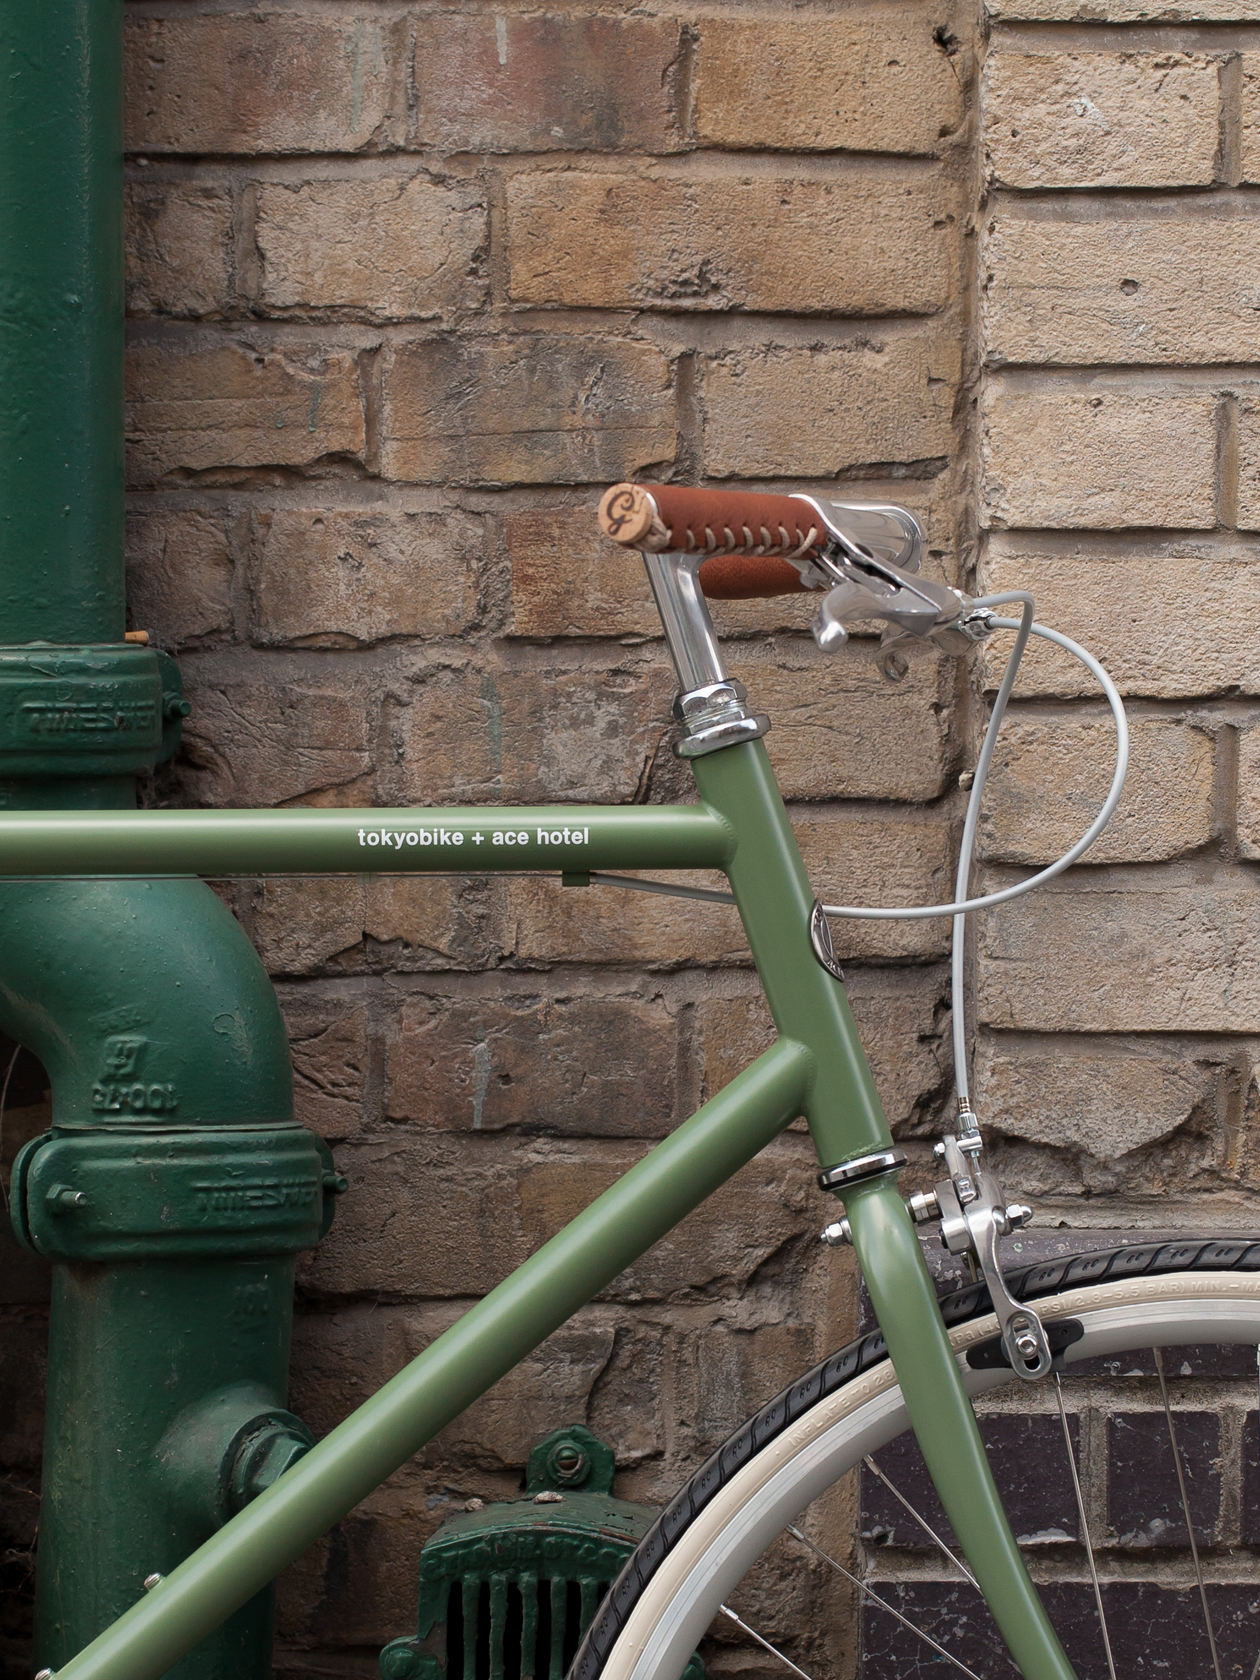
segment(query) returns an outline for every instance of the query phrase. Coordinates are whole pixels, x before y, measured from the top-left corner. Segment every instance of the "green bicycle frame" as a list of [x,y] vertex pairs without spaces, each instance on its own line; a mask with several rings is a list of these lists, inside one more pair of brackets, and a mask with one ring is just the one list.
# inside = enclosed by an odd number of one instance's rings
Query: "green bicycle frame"
[[[0,818],[0,877],[135,874],[461,872],[557,870],[577,879],[594,868],[720,868],[727,875],[779,1033],[777,1043],[686,1122],[64,1667],[57,1680],[155,1680],[798,1117],[805,1115],[823,1167],[886,1149],[892,1141],[842,986],[816,960],[808,933],[814,898],[763,743],[755,739],[695,759],[699,806],[345,810],[13,812]],[[1072,1673],[1031,1583],[1002,1509],[911,1220],[890,1174],[845,1192],[854,1244],[931,1476],[1012,1654],[1028,1680],[1072,1680]]]

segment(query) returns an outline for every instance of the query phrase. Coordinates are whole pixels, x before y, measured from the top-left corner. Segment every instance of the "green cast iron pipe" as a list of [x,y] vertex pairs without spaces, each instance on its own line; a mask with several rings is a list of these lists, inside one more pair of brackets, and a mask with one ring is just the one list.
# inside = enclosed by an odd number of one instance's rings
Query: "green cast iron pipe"
[[[310,1216],[303,1228],[277,1238],[273,1224],[252,1238],[248,1205],[206,1236],[207,1256],[190,1262],[191,1225],[213,1223],[206,1192],[175,1197],[178,1161],[163,1165],[163,1146],[195,1133],[222,1143],[197,1182],[264,1185],[275,1180],[276,1144],[307,1136],[292,1126],[292,1089],[286,1037],[274,993],[253,948],[230,913],[201,881],[0,883],[0,1027],[39,1056],[51,1079],[54,1133],[34,1146],[19,1205],[26,1239],[55,1260],[36,1616],[36,1665],[57,1668],[135,1602],[146,1574],[169,1570],[217,1524],[164,1477],[159,1447],[182,1415],[235,1384],[249,1383],[280,1410],[286,1391],[294,1250],[318,1238],[320,1164],[313,1140],[304,1167]],[[178,1666],[178,1680],[264,1680],[269,1673],[271,1601],[264,1592]],[[42,1154],[74,1193],[87,1184],[84,1211],[40,1175]],[[104,1152],[104,1167],[80,1181],[75,1162],[90,1166]],[[203,1476],[211,1488],[223,1467],[207,1458]],[[160,1216],[137,1221],[147,1193]]]
[[348,1418],[311,1452],[83,1652],[58,1670],[58,1680],[157,1680],[188,1649],[338,1520],[776,1136],[802,1110],[814,1073],[813,1059],[801,1045],[781,1039]]
[[123,635],[123,273],[122,0],[8,0],[0,9],[0,355],[0,564],[3,581],[0,639],[6,642],[121,642]]

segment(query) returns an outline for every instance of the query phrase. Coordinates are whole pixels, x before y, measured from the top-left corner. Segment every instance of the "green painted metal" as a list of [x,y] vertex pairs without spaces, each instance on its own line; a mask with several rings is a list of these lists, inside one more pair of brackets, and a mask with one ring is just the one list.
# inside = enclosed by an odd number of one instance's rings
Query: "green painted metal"
[[0,1027],[39,1056],[50,1077],[56,1128],[148,1122],[153,1125],[271,1125],[292,1121],[292,1082],[284,1024],[269,980],[244,931],[212,891],[198,880],[0,882],[0,924],[5,932],[0,964]]
[[809,938],[809,921],[815,899],[763,742],[759,740],[703,756],[692,763],[705,802],[727,820],[739,841],[726,870],[778,1031],[809,1046],[818,1070],[806,1111],[818,1156],[825,1166],[890,1145],[891,1134],[844,990],[816,961]]
[[998,1494],[909,1213],[891,1178],[885,1176],[845,1193],[845,1204],[857,1256],[904,1395],[914,1430],[937,1491],[998,1625],[1025,1680],[1073,1680],[1073,1672],[1030,1579]]
[[[133,1603],[147,1574],[167,1571],[229,1516],[218,1494],[224,1479],[255,1493],[293,1460],[294,1430],[284,1419],[294,1251],[316,1241],[337,1185],[323,1144],[292,1121],[292,1086],[284,1027],[268,977],[240,926],[203,882],[186,880],[0,883],[0,1027],[38,1054],[51,1077],[54,1129],[25,1148],[15,1173],[13,1206],[19,1235],[55,1261],[36,1615],[36,1664],[57,1668]],[[270,1671],[270,1595],[264,1591],[174,1669],[179,1680],[265,1680]]]
[[190,811],[0,812],[0,875],[133,874],[189,873],[205,875],[309,873],[456,872],[474,874],[511,870],[586,871],[590,869],[724,867],[735,851],[734,829],[719,815],[701,805],[488,808],[317,809]]
[[5,642],[118,642],[123,638],[123,339],[122,0],[40,0],[0,7],[0,248],[5,254],[0,286],[0,553],[3,557],[3,635]]
[[32,780],[76,778],[126,778],[143,774],[174,754],[187,710],[178,665],[167,655],[142,645],[120,642],[112,645],[72,646],[32,645],[0,648],[0,805],[25,806],[27,784]]
[[782,1039],[639,1163],[284,1475],[83,1651],[58,1670],[59,1680],[155,1680],[350,1509],[777,1135],[808,1101],[816,1063],[803,1045]]
[[[563,1680],[564,1671],[606,1590],[658,1515],[655,1509],[612,1497],[615,1463],[612,1449],[582,1425],[559,1428],[530,1450],[525,1499],[488,1504],[446,1520],[420,1552],[417,1633],[390,1642],[380,1654],[381,1680],[440,1680],[461,1668],[465,1680],[474,1680],[482,1665],[461,1660],[470,1639],[493,1680],[503,1680],[508,1670],[522,1680]],[[687,1680],[702,1680],[703,1667],[697,1663]],[[463,1615],[463,1602],[471,1601],[472,1616]],[[560,1642],[550,1637],[556,1627],[564,1634]],[[459,1602],[460,1614],[452,1620],[454,1603]]]
[[[20,1241],[34,1252],[63,1262],[81,1263],[161,1258],[184,1259],[295,1253],[315,1245],[331,1221],[332,1200],[346,1182],[334,1170],[331,1154],[315,1133],[293,1124],[266,1128],[146,1130],[129,1126],[100,1131],[62,1130],[31,1140],[20,1153],[13,1170],[13,1223]],[[164,1087],[139,1082],[121,1089],[143,1102]]]
[[[40,1521],[35,1666],[57,1668],[142,1595],[149,1574],[166,1573],[219,1528],[223,1483],[231,1483],[239,1448],[236,1439],[262,1420],[273,1441],[291,1438],[268,1414],[282,1413],[287,1380],[294,1260],[290,1254],[252,1260],[56,1265],[53,1275],[44,1484]],[[270,1680],[272,1593],[264,1589],[230,1616],[196,1651],[170,1669],[171,1680],[228,1680],[229,1675]],[[206,1430],[203,1412],[216,1396],[222,1396],[223,1429]]]

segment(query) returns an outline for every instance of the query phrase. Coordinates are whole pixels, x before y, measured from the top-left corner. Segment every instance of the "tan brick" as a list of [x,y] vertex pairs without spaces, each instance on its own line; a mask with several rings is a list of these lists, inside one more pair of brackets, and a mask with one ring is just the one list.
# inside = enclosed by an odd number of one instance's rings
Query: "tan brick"
[[728,650],[731,669],[748,685],[750,702],[770,716],[772,726],[765,742],[784,794],[788,799],[827,800],[847,797],[917,801],[934,799],[944,792],[951,674],[946,664],[931,657],[915,661],[903,681],[894,684],[881,674],[876,646],[865,637],[833,655],[812,651],[806,664],[780,654],[774,663],[743,664],[738,646]]
[[127,590],[130,622],[137,628],[148,630],[155,645],[172,650],[231,627],[233,563],[227,530],[221,517],[207,512],[183,510],[130,514],[127,523]]
[[858,464],[918,462],[948,455],[952,446],[951,419],[960,354],[955,343],[898,337],[875,343],[862,339],[841,347],[815,350],[776,349],[760,352],[734,351],[704,359],[705,465],[712,476],[827,475]]
[[401,710],[396,724],[402,763],[399,800],[403,803],[521,803],[559,800],[624,802],[633,798],[666,730],[669,699],[664,671],[484,670],[435,670],[418,683],[411,706]]
[[369,1055],[368,1009],[358,996],[327,993],[304,986],[280,988],[279,996],[288,1029],[294,1072],[296,1117],[330,1143],[360,1134],[368,1120],[363,1110]]
[[680,54],[679,27],[673,20],[635,16],[457,13],[448,11],[420,20],[413,71],[419,142],[455,152],[492,152],[577,150],[675,150],[683,143],[674,108],[673,72]]
[[147,182],[127,184],[125,207],[128,312],[135,315],[171,315],[199,317],[223,312],[227,308],[232,281],[232,198],[227,185],[180,182]]
[[1260,400],[1253,396],[1244,396],[1239,400],[1237,409],[1238,451],[1238,469],[1239,473],[1237,523],[1242,530],[1260,530]]
[[676,1026],[661,996],[445,998],[423,994],[405,1000],[388,1056],[388,1116],[430,1128],[614,1137],[659,1137],[676,1122]]
[[[619,889],[565,889],[551,883],[525,879],[508,882],[508,953],[526,961],[574,961],[672,967],[687,963],[727,966],[751,961],[736,913],[731,907],[643,896],[630,901]],[[951,871],[949,831],[941,822],[908,819],[854,818],[797,821],[794,826],[811,880],[826,902],[872,905],[938,903],[947,892]],[[935,957],[947,948],[948,924],[924,920],[901,922],[833,920],[831,935],[841,960]],[[720,874],[682,872],[669,878],[706,887],[725,885]]]
[[[333,1226],[304,1273],[305,1286],[329,1297],[382,1288],[393,1294],[464,1297],[483,1294],[593,1200],[641,1156],[641,1147],[611,1140],[586,1159],[561,1159],[548,1139],[521,1150],[512,1139],[487,1139],[471,1154],[465,1139],[437,1133],[344,1146],[338,1152],[338,1165],[351,1181]],[[641,1300],[744,1282],[770,1254],[814,1221],[816,1198],[805,1139],[765,1151],[625,1273],[608,1290],[603,1298]],[[416,1196],[416,1184],[426,1185],[426,1195]]]
[[1087,53],[1025,54],[996,52],[988,58],[985,75],[985,143],[992,175],[1004,185],[1023,188],[1128,186],[1149,187],[1209,185],[1214,177],[1218,135],[1217,65],[1208,55],[1188,53]]
[[[938,1019],[943,982],[929,974],[896,975],[888,971],[865,971],[848,975],[847,991],[865,1051],[888,1117],[895,1130],[916,1124],[932,1112],[939,1095],[948,1056]],[[771,1044],[775,1035],[768,1007],[762,995],[705,1000],[696,1007],[702,1035],[706,1097],[721,1089]]]
[[[268,969],[275,974],[351,974],[369,970],[412,972],[485,967],[500,959],[503,947],[502,917],[498,907],[501,888],[447,878],[411,876],[360,880],[268,880],[257,890],[250,925],[253,938]],[[370,790],[360,794],[357,804],[370,803]]]
[[263,350],[232,342],[205,350],[136,345],[128,354],[128,422],[129,468],[134,482],[149,482],[171,471],[310,464],[326,454],[360,454],[364,444],[364,423],[354,356],[342,351]]
[[1156,391],[1093,385],[1029,387],[997,377],[987,383],[982,444],[985,500],[990,521],[998,525],[1085,528],[1148,527],[1209,528],[1215,524],[1214,480],[1216,459],[1215,400],[1210,393],[1194,390]]
[[1050,363],[1245,361],[1260,359],[1260,314],[1249,274],[1258,236],[1252,218],[1108,220],[1097,222],[1031,221],[1000,215],[991,226],[985,249],[984,326],[987,356],[991,362]]
[[1255,21],[1254,0],[986,0],[987,11],[994,18],[1013,21],[1053,21],[1139,23],[1150,22],[1196,23],[1203,22]]
[[651,346],[606,340],[531,337],[475,340],[441,339],[402,345],[386,351],[382,467],[387,476],[420,482],[611,482],[673,457],[675,434],[669,362]]
[[[981,856],[1013,863],[1048,864],[1075,843],[1102,806],[1114,773],[1116,738],[1111,718],[1044,718],[1020,716],[1004,723],[992,766],[979,831]],[[1085,863],[1157,861],[1184,855],[1208,844],[1213,833],[1212,801],[1215,751],[1213,737],[1208,732],[1171,721],[1139,718],[1132,720],[1130,765],[1119,808],[1085,857]]]
[[1239,750],[1237,800],[1237,817],[1240,856],[1253,859],[1260,858],[1260,728],[1249,724],[1238,731]]
[[198,803],[213,806],[270,806],[294,801],[363,777],[372,767],[363,694],[279,683],[271,685],[252,683],[189,687],[194,709],[183,732],[191,767],[184,773],[187,787]]
[[1250,882],[1229,880],[1206,883],[1188,879],[1145,890],[1074,876],[1030,896],[1018,912],[986,912],[978,945],[980,1021],[997,1028],[1053,1032],[1255,1032],[1260,1029],[1260,905]]
[[985,1125],[1007,1136],[1055,1149],[1074,1148],[1102,1162],[1117,1163],[1168,1138],[1196,1114],[1214,1106],[1215,1092],[1211,1074],[1203,1065],[1185,1057],[1173,1057],[1157,1052],[1118,1052],[1105,1045],[1072,1054],[1061,1048],[1008,1047],[1003,1041],[986,1040],[978,1048],[976,1073],[977,1105]]
[[337,309],[385,319],[423,319],[476,309],[486,300],[487,286],[482,270],[486,236],[486,205],[475,188],[439,185],[420,176],[409,178],[321,180],[292,185],[266,182],[258,190],[256,237],[262,265],[261,302],[273,310]]
[[[954,293],[958,226],[950,196],[940,184],[831,182],[753,177],[718,179],[624,177],[566,171],[514,177],[508,188],[508,234],[512,298],[524,303],[613,308],[638,307],[701,310],[747,309],[796,313],[931,313],[943,307]],[[846,252],[844,261],[819,261],[819,248]]]
[[258,638],[265,643],[286,642],[328,647],[360,645],[391,637],[454,635],[467,628],[477,612],[477,558],[485,543],[481,522],[457,510],[444,513],[412,513],[389,509],[276,509],[258,514],[252,585]]
[[133,19],[128,24],[125,95],[128,149],[145,152],[221,153],[357,151],[389,144],[402,138],[405,21],[387,23],[364,15],[340,18],[330,13],[236,12]]
[[[940,20],[932,12],[905,5],[894,8],[821,14],[807,18],[703,18],[699,24],[695,121],[698,138],[721,145],[789,150],[841,150],[934,154],[962,119],[961,81],[945,50],[932,38]],[[808,81],[809,95],[802,98],[802,75]]]
[[1260,182],[1260,52],[1242,54],[1242,117],[1241,132],[1243,181]]
[[[986,591],[1027,588],[1036,596],[1039,618],[1087,646],[1102,662],[1124,694],[1176,699],[1236,691],[1260,694],[1260,645],[1252,629],[1260,619],[1260,578],[1253,557],[1242,544],[1235,551],[1192,541],[1153,542],[1140,553],[1116,557],[1081,544],[1073,550],[1048,551],[1016,537],[993,537],[979,580]],[[1017,692],[1023,695],[1099,695],[1096,681],[1070,656],[1034,640],[1021,665]],[[987,645],[986,674],[990,686],[996,688],[1011,642],[1005,633]]]

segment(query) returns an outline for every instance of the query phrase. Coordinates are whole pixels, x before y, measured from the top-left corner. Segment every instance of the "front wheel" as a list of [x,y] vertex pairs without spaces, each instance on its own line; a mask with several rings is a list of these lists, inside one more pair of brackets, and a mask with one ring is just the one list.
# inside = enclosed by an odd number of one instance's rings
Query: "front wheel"
[[[943,1298],[941,1305],[967,1388],[980,1403],[982,1432],[994,1440],[1023,1440],[1022,1451],[989,1454],[1026,1558],[1080,1680],[1133,1680],[1174,1673],[1200,1680],[1255,1680],[1260,1668],[1260,1463],[1255,1406],[1260,1323],[1260,1242],[1189,1238],[1055,1260],[1007,1276],[1016,1297],[1035,1301],[1046,1326],[1062,1326],[1061,1372],[1030,1388],[1000,1362],[997,1322],[982,1283]],[[885,1680],[933,1673],[1015,1674],[930,1491],[907,1498],[917,1460],[903,1399],[880,1334],[850,1343],[778,1395],[715,1453],[668,1506],[615,1581],[575,1660],[571,1680],[678,1680],[715,1617],[727,1629],[759,1655],[758,1671],[825,1680],[854,1674],[855,1638],[845,1599],[861,1605],[867,1671]],[[863,1558],[846,1557],[854,1524],[836,1484],[865,1461],[871,1504],[896,1511],[898,1522],[865,1526]],[[813,1597],[829,1627],[802,1626],[793,1575],[819,1574],[835,1590]]]

